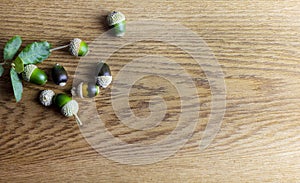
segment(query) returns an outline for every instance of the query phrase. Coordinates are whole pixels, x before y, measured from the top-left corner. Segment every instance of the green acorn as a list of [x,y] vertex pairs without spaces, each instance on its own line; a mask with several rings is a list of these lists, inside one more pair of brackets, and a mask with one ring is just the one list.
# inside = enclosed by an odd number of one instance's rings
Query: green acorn
[[62,49],[69,47],[69,51],[71,54],[72,55],[77,57],[86,56],[89,52],[89,48],[86,42],[85,42],[78,38],[76,38],[72,40],[71,39],[70,44],[66,45],[51,49],[50,52],[57,50]]
[[24,67],[24,70],[22,74],[23,79],[26,81],[40,85],[44,85],[47,81],[48,78],[45,72],[37,67],[37,66],[33,64],[29,64]]
[[110,69],[108,65],[109,64],[107,64],[102,61],[101,61],[97,64],[96,71],[96,83],[97,85],[102,87],[105,88],[109,86],[109,85],[112,81],[112,77]]
[[82,122],[81,121],[77,115],[79,108],[79,106],[77,102],[67,95],[63,93],[61,93],[56,95],[55,95],[53,99],[54,104],[60,109],[62,114],[67,117],[75,116],[77,123],[81,126],[82,126]]
[[82,82],[76,87],[73,87],[71,91],[73,96],[78,96],[82,98],[91,98],[97,96],[100,92],[100,90],[99,86],[95,85],[94,83]]
[[76,38],[72,40],[71,39],[70,48],[69,50],[71,54],[77,57],[80,56],[86,56],[88,54],[89,50],[88,46],[85,42],[78,38]]
[[124,36],[126,29],[126,24],[125,15],[120,12],[114,11],[107,16],[107,21],[110,28],[113,28],[114,34],[116,36],[120,37]]

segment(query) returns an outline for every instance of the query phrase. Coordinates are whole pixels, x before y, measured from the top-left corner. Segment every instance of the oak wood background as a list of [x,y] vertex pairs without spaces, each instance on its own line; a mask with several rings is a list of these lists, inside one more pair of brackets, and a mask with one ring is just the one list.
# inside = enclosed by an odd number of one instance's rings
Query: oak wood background
[[[100,1],[96,0],[84,1],[36,1],[2,0],[0,14],[1,23],[0,34],[0,49],[2,53],[5,42],[14,35],[21,35],[23,39],[23,46],[36,40],[46,40],[55,46],[61,45],[76,37],[82,38],[89,43],[107,30],[104,20],[105,15],[112,10],[122,11],[130,22],[142,18],[150,20],[164,20],[178,22],[194,31],[207,42],[221,65],[224,73],[227,90],[227,109],[220,132],[206,151],[198,151],[198,143],[208,120],[211,98],[210,87],[202,71],[190,65],[186,68],[195,79],[201,101],[200,121],[192,137],[185,146],[173,156],[158,163],[141,166],[122,165],[107,159],[96,152],[84,139],[78,127],[72,118],[64,118],[56,110],[43,108],[37,101],[38,92],[46,87],[58,91],[62,90],[66,92],[70,89],[72,82],[62,89],[49,82],[45,87],[24,83],[24,95],[22,101],[16,104],[14,101],[8,76],[8,68],[0,81],[0,182],[158,182],[300,182],[300,54],[300,1],[251,0],[213,1],[160,1],[156,0],[148,1]],[[159,94],[168,99],[167,103],[171,109],[165,124],[147,133],[134,132],[118,123],[109,101],[110,88],[96,98],[98,108],[107,122],[106,127],[117,137],[129,143],[151,143],[159,140],[170,133],[176,124],[179,103],[176,97],[175,88],[166,81],[161,80],[165,90],[155,90],[158,86],[153,83],[137,82],[130,99],[133,110],[137,116],[145,116],[149,113],[148,104],[149,96]],[[113,55],[112,70],[114,76],[128,60],[135,58],[138,52],[167,55],[180,63],[187,61],[182,51],[173,49],[174,54],[156,43],[138,43]],[[39,66],[48,71],[55,62],[63,64],[68,71],[72,81],[78,61],[63,51],[58,51]],[[140,87],[148,84],[152,87]]]

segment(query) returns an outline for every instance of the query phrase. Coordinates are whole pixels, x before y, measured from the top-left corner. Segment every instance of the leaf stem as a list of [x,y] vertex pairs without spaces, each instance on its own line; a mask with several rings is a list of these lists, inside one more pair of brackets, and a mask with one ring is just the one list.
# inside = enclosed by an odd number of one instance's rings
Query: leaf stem
[[1,64],[2,66],[6,64],[8,62],[5,60],[1,63],[0,62],[0,66]]
[[69,47],[70,44],[62,46],[61,46],[51,49],[50,48],[50,52],[57,50],[63,49]]

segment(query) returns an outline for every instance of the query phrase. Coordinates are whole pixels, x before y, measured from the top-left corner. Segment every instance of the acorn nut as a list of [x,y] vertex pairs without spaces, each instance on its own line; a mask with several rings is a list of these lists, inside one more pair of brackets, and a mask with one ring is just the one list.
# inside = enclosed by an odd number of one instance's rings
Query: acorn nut
[[96,83],[97,85],[102,87],[105,88],[109,86],[109,85],[112,81],[112,77],[110,69],[108,65],[109,64],[107,64],[102,61],[98,63],[96,69]]
[[53,101],[53,98],[55,95],[54,91],[50,90],[43,90],[40,94],[39,99],[41,104],[45,106],[49,106],[52,105]]
[[126,30],[126,26],[125,15],[120,12],[114,11],[107,16],[107,20],[109,27],[113,29],[113,32],[115,36],[120,37],[124,36]]
[[91,98],[96,96],[100,93],[100,89],[99,86],[95,85],[94,83],[88,82],[81,82],[77,87],[73,87],[71,92],[73,96],[78,96],[82,98]]
[[46,83],[48,78],[45,72],[37,67],[37,66],[33,64],[29,64],[24,67],[24,70],[22,74],[23,79],[28,82],[34,83],[40,85],[44,85]]
[[53,68],[52,69],[52,73],[51,71],[52,78],[54,83],[61,86],[65,86],[67,82],[68,78],[68,76],[66,71],[63,66],[59,65],[60,64],[55,64]]
[[69,47],[69,51],[71,54],[72,55],[78,57],[82,56],[86,56],[89,52],[89,48],[86,42],[85,42],[78,38],[76,38],[72,40],[71,39],[70,44],[66,45],[51,49],[50,52],[57,50],[62,49]]
[[71,54],[77,57],[80,56],[86,56],[88,54],[89,50],[88,46],[85,42],[78,38],[74,38],[76,39],[71,40],[70,46],[70,50],[69,48]]
[[82,126],[82,122],[81,121],[77,115],[79,108],[79,106],[77,102],[67,95],[63,93],[62,93],[55,95],[55,96],[53,100],[55,105],[60,109],[62,114],[67,117],[75,116],[77,123],[81,126]]

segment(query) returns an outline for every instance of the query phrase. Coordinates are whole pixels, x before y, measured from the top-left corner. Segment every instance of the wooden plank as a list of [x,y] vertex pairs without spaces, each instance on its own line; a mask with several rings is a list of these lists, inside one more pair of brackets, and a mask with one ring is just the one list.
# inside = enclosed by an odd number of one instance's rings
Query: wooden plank
[[[192,136],[182,148],[169,158],[153,164],[136,166],[115,162],[104,157],[90,146],[76,124],[73,118],[63,118],[56,109],[42,107],[37,100],[38,93],[43,89],[52,89],[58,92],[67,92],[71,89],[76,69],[80,61],[63,51],[57,51],[39,67],[49,72],[55,62],[64,65],[70,76],[70,80],[66,86],[62,88],[55,85],[50,81],[43,87],[24,82],[24,95],[22,101],[16,104],[13,98],[12,89],[9,83],[8,68],[0,81],[0,182],[168,182],[300,182],[300,124],[299,120],[300,92],[299,72],[300,2],[267,0],[257,1],[186,1],[118,1],[20,1],[2,0],[0,15],[1,22],[0,41],[1,53],[6,41],[15,34],[23,37],[23,46],[36,40],[47,40],[54,46],[63,45],[73,38],[79,37],[90,44],[108,29],[105,23],[105,17],[111,9],[122,11],[131,22],[143,19],[153,21],[158,20],[176,22],[190,29],[205,41],[217,59],[225,75],[226,91],[226,112],[220,131],[210,146],[203,151],[199,151],[199,143],[209,119],[212,98],[211,89],[204,71],[197,64],[186,52],[173,45],[152,41],[143,41],[128,45],[114,53],[109,60],[113,76],[117,76],[121,69],[133,59],[148,55],[159,55],[167,57],[180,64],[194,80],[200,101],[199,120]],[[107,129],[114,136],[127,143],[136,144],[151,144],[166,138],[176,127],[180,114],[180,98],[174,86],[162,78],[149,77],[138,81],[131,90],[129,101],[134,113],[140,117],[146,117],[150,114],[149,103],[151,96],[161,95],[165,99],[168,110],[163,122],[157,127],[147,130],[134,130],[121,123],[116,115],[111,103],[111,86],[95,98],[97,109]]]

